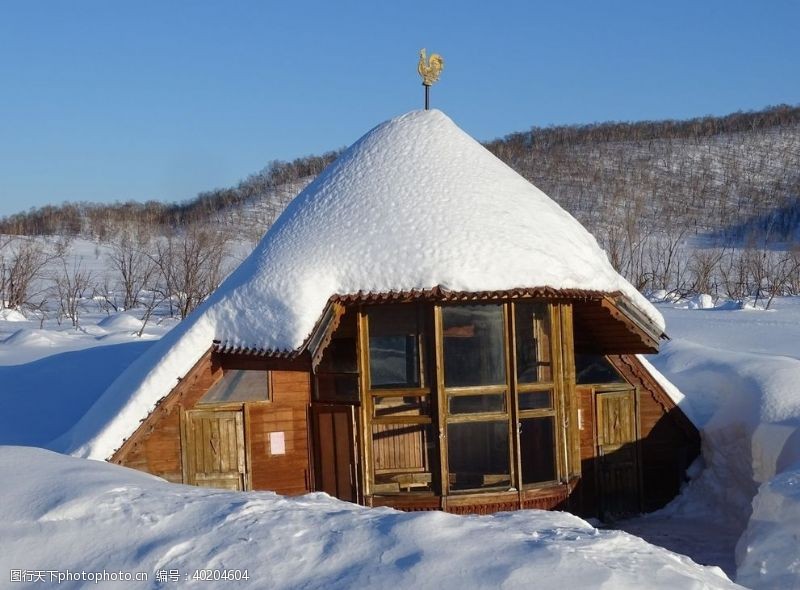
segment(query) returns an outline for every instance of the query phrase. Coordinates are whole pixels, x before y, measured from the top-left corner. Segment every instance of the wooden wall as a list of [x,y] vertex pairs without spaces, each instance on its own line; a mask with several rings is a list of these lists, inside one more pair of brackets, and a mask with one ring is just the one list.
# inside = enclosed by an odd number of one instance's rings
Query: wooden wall
[[122,465],[159,476],[169,481],[179,483],[183,482],[180,415],[182,409],[193,407],[202,396],[223,374],[221,367],[208,351],[164,399],[160,401],[156,408],[139,427],[112,456],[110,461]]
[[662,507],[676,496],[685,478],[686,469],[700,453],[700,437],[697,430],[635,357],[631,355],[608,357],[623,377],[639,389],[640,446],[644,511],[651,511]]
[[[301,494],[310,490],[310,475],[308,425],[308,409],[310,401],[310,374],[304,370],[286,370],[286,361],[281,361],[281,370],[270,371],[271,402],[245,402],[245,441],[250,485],[252,489],[271,490],[283,494]],[[235,360],[231,362],[223,356],[209,352],[202,358],[165,398],[113,456],[109,461],[159,476],[176,483],[184,482],[181,452],[181,412],[194,408],[200,398],[222,377],[225,368],[245,368],[253,370],[267,370],[268,360],[252,361],[245,367]],[[278,455],[270,447],[270,432],[283,432],[284,452]]]
[[[252,490],[268,490],[287,495],[301,494],[310,491],[310,474],[308,428],[308,410],[310,399],[310,374],[302,371],[274,371],[270,373],[272,397],[272,402],[247,404],[246,433],[250,463]],[[270,436],[272,432],[283,433],[284,454],[275,454],[270,447]]]

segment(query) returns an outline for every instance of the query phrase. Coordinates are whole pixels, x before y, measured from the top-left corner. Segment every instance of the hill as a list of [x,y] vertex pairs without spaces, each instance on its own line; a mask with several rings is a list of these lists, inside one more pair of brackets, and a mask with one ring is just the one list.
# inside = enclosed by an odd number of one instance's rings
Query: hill
[[[680,296],[709,293],[739,300],[800,293],[800,106],[781,105],[759,111],[678,121],[649,121],[535,128],[484,143],[488,149],[552,197],[595,235],[615,268],[640,290],[671,292]],[[195,236],[202,236],[206,243],[236,243],[237,258],[253,247],[290,200],[342,152],[334,151],[289,162],[275,161],[232,187],[210,190],[182,203],[71,203],[34,209],[0,219],[0,236],[63,236],[91,241],[118,251],[135,249],[164,266],[164,257],[179,257],[176,248],[158,249],[153,241],[180,242],[184,257],[203,258],[195,249]],[[23,283],[9,274],[19,273],[20,239],[0,239],[0,297],[9,307],[18,307],[27,297],[7,293],[12,286]],[[124,277],[127,304],[136,300],[129,277]],[[212,282],[226,273],[224,267],[208,278]],[[210,240],[209,233],[219,234],[220,240]],[[167,283],[170,269],[161,269]],[[110,265],[117,268],[125,262],[118,260]],[[200,296],[214,287],[201,288]],[[177,291],[169,286],[159,291]]]

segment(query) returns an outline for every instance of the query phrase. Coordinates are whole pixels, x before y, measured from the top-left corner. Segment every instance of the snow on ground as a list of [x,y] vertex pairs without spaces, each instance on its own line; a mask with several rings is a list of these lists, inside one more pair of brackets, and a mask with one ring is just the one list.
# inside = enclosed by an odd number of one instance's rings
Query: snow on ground
[[686,399],[680,404],[702,430],[702,463],[695,468],[697,475],[674,502],[660,512],[620,524],[620,528],[691,556],[698,562],[718,564],[743,584],[756,588],[800,588],[800,494],[796,491],[800,478],[800,298],[775,299],[772,310],[736,309],[728,304],[711,310],[689,304],[661,305],[672,340],[650,362],[682,391]]
[[[619,531],[599,531],[581,519],[565,513],[529,510],[486,517],[467,517],[438,513],[403,513],[389,509],[368,509],[318,494],[289,499],[270,493],[242,493],[210,490],[170,484],[152,476],[110,464],[74,458],[26,447],[0,447],[0,473],[14,475],[0,479],[0,571],[7,581],[11,570],[107,571],[146,572],[149,581],[107,584],[100,587],[153,588],[165,587],[318,588],[550,588],[560,587],[624,589],[719,589],[736,587],[716,568],[701,567],[686,558]],[[244,582],[185,581],[198,569],[247,570],[250,579]],[[180,570],[182,584],[155,582],[158,571]],[[92,582],[62,583],[59,588],[95,587]],[[34,583],[14,587],[43,587]]]
[[[270,551],[269,529],[281,531],[278,542],[293,548],[286,554],[300,564],[311,563],[323,580],[345,586],[387,575],[390,583],[426,585],[416,578],[422,565],[441,576],[434,579],[449,587],[473,575],[484,583],[506,579],[513,587],[523,574],[538,579],[548,574],[536,569],[541,558],[557,573],[571,564],[597,585],[627,584],[654,554],[633,563],[618,553],[631,551],[633,541],[609,530],[596,532],[567,515],[504,515],[474,520],[444,515],[404,515],[363,509],[316,496],[290,500],[267,494],[240,496],[234,493],[202,491],[162,484],[153,478],[108,465],[65,459],[70,465],[56,466],[60,458],[49,454],[19,456],[19,449],[10,451],[13,468],[0,467],[5,477],[0,479],[0,561],[27,554],[43,561],[27,566],[74,565],[128,567],[144,564],[152,571],[174,557],[178,568],[199,568],[205,563],[244,564],[227,546],[241,549],[243,539],[251,539],[258,553]],[[672,338],[650,362],[682,390],[673,396],[703,431],[703,460],[694,466],[694,478],[679,497],[663,511],[617,525],[651,542],[691,557],[697,563],[721,566],[734,580],[753,588],[800,589],[800,297],[775,300],[773,310],[689,308],[688,303],[660,304]],[[127,366],[151,352],[154,340],[171,328],[168,323],[148,325],[144,338],[135,337],[136,314],[88,314],[81,331],[49,320],[41,331],[37,323],[11,315],[0,321],[0,444],[47,446],[73,424]],[[434,539],[450,544],[471,536],[501,548],[486,561],[471,544],[464,559],[435,546]],[[10,501],[17,507],[26,484],[60,491],[30,491],[29,501],[61,506],[47,514],[78,514],[58,520],[26,508],[14,518]],[[72,534],[84,540],[81,527],[111,541],[106,550],[87,541],[88,552],[82,559],[67,542]],[[273,568],[288,587],[306,584],[302,568],[287,573],[275,564],[260,570],[262,575]],[[359,540],[380,547],[360,557],[344,553]],[[465,569],[450,573],[436,570],[433,555]],[[308,533],[295,539],[305,525],[323,531],[319,538]],[[605,568],[623,568],[631,577],[621,580]],[[43,538],[51,532],[59,540],[51,551]],[[189,536],[202,536],[198,549],[188,548]],[[142,535],[123,540],[121,530],[138,530]],[[422,531],[420,539],[411,543],[411,530]],[[24,484],[18,474],[41,479]],[[604,552],[608,561],[585,557]],[[300,557],[302,543],[308,544],[308,557]],[[220,538],[222,522],[232,535]],[[90,516],[88,505],[103,507]],[[292,513],[283,520],[278,517],[284,509]],[[591,574],[586,559],[599,568]],[[332,559],[340,565],[320,565]],[[169,522],[178,528],[167,532]]]
[[47,320],[41,329],[39,319],[28,319],[21,314],[0,320],[0,408],[0,444],[15,444],[47,446],[58,436],[69,430],[97,400],[102,392],[128,367],[174,326],[177,320],[170,318],[159,318],[148,323],[141,337],[137,335],[142,326],[141,315],[133,311],[107,314],[95,308],[87,311],[82,317],[80,329],[75,329],[69,321],[60,325],[52,318]]

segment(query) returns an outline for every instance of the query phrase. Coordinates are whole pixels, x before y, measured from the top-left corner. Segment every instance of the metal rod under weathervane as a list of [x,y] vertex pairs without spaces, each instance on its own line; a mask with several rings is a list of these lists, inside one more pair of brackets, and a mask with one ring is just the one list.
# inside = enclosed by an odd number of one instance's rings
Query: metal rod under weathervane
[[429,110],[429,88],[438,81],[440,74],[444,67],[444,61],[441,55],[433,53],[426,60],[426,49],[424,48],[419,51],[418,73],[423,79],[422,83],[425,89],[425,110]]

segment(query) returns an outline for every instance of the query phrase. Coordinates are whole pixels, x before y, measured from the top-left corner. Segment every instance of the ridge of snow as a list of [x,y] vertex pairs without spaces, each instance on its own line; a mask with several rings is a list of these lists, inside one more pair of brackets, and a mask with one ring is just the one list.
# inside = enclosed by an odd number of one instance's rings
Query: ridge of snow
[[[440,589],[567,587],[618,590],[648,589],[738,589],[718,568],[698,565],[687,557],[659,548],[624,532],[598,529],[569,513],[529,510],[485,516],[462,516],[437,512],[403,513],[386,508],[367,508],[331,498],[322,492],[288,499],[269,492],[233,492],[170,484],[151,475],[114,465],[65,457],[39,449],[0,446],[0,472],[15,475],[0,480],[0,567],[7,577],[10,570],[107,571],[148,572],[149,581],[124,583],[127,588],[161,587],[154,578],[159,570],[179,570],[182,580],[173,587],[237,588],[343,588],[370,587]],[[184,577],[200,569],[248,571],[249,580],[184,581]],[[70,587],[95,587],[91,582],[66,584]]]
[[571,288],[624,293],[638,309],[663,331],[663,317],[636,289],[615,271],[592,235],[566,211],[469,136],[439,110],[411,112],[377,126],[357,141],[291,202],[252,253],[194,313],[123,373],[71,431],[54,443],[54,448],[76,455],[101,459],[109,457],[217,338],[229,345],[295,351],[307,339],[332,294],[404,291],[441,287],[456,291],[490,291],[529,287]]

